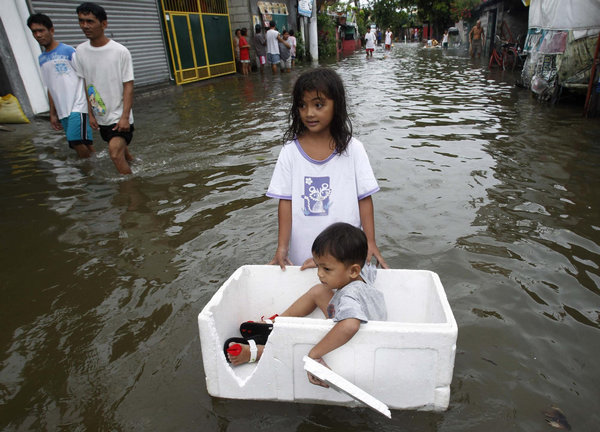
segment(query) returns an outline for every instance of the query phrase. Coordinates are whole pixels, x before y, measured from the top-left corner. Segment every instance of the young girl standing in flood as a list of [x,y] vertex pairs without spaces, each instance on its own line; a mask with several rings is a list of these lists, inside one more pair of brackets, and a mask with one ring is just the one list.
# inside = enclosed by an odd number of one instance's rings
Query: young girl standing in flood
[[332,223],[345,222],[362,228],[367,238],[368,246],[367,263],[374,256],[382,268],[388,268],[376,244],[372,196],[379,188],[362,143],[352,136],[352,127],[347,111],[345,91],[342,80],[336,72],[327,68],[316,68],[303,73],[294,84],[292,106],[289,113],[290,125],[284,136],[284,145],[280,153],[267,193],[269,197],[279,199],[278,216],[279,227],[277,251],[269,264],[277,264],[283,269],[288,265],[302,265],[302,269],[315,266],[311,256],[311,245],[317,235]]

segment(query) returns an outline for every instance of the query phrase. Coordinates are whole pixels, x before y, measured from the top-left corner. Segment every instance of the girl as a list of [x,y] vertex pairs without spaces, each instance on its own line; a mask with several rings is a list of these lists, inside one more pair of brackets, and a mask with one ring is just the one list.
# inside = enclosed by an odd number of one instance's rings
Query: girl
[[385,33],[385,50],[391,50],[392,38],[393,35],[390,28],[388,28]]
[[250,45],[248,43],[246,38],[247,34],[247,28],[242,28],[240,32],[241,33],[238,44],[239,44],[240,56],[240,60],[242,68],[242,75],[248,75],[250,71],[250,64],[249,49]]
[[378,186],[362,143],[352,136],[352,126],[348,117],[344,87],[341,79],[332,69],[318,68],[302,73],[294,85],[292,106],[289,115],[290,125],[284,136],[284,145],[281,151],[266,196],[279,199],[278,218],[279,226],[277,251],[269,264],[277,264],[283,269],[288,265],[302,265],[302,269],[315,266],[311,256],[311,245],[318,234],[334,222],[346,222],[363,229],[367,237],[368,247],[367,262],[374,256],[382,268],[389,268],[380,253],[375,240],[375,234],[372,195],[379,190]]
[[289,30],[289,34],[288,41],[290,43],[291,47],[291,67],[293,68],[295,64],[297,40],[295,36],[294,30]]

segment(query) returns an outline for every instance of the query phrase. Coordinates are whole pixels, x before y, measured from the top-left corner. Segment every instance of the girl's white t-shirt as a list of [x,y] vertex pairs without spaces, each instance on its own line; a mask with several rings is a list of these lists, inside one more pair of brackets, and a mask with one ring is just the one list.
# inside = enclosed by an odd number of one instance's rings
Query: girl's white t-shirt
[[267,193],[268,197],[292,201],[292,226],[288,257],[294,265],[302,265],[304,261],[312,256],[311,252],[312,244],[317,235],[332,223],[339,222],[349,223],[357,227],[361,227],[358,201],[371,195],[378,191],[379,187],[363,145],[359,140],[352,138],[345,152],[339,155],[335,152],[322,162],[312,159],[305,153],[297,140],[286,143],[281,150]]

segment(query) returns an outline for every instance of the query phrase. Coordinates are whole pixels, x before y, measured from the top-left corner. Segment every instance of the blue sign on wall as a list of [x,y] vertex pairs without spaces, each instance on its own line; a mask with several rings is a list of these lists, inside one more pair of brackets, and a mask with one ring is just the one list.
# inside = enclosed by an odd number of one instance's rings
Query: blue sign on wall
[[298,12],[301,16],[310,17],[312,16],[313,1],[311,0],[299,0],[298,3]]

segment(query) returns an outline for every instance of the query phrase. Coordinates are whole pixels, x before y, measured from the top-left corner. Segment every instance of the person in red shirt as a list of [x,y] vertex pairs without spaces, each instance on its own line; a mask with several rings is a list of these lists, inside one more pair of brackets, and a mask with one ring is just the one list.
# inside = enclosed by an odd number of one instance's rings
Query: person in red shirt
[[240,56],[240,60],[242,67],[242,75],[248,75],[250,71],[250,60],[249,49],[250,45],[248,43],[246,38],[247,34],[247,29],[242,27],[241,31],[241,35],[239,40]]

